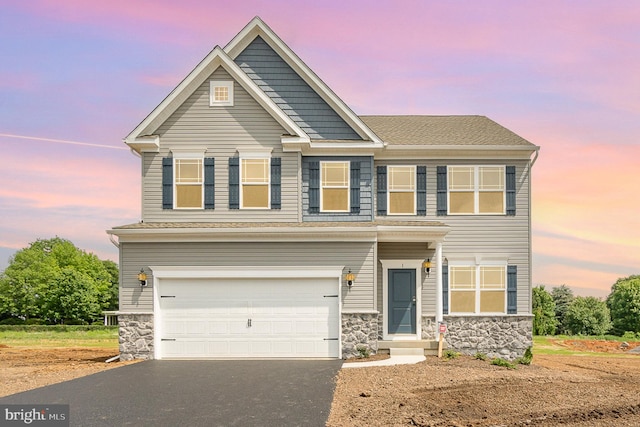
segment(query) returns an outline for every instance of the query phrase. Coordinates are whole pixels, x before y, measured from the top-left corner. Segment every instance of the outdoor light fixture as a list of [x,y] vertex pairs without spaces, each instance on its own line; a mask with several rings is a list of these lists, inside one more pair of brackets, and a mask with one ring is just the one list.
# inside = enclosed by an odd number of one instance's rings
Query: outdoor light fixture
[[143,287],[147,286],[147,276],[143,269],[141,269],[137,276],[138,279],[141,287]]
[[350,288],[353,284],[353,281],[355,281],[356,275],[350,271],[352,270],[350,268],[349,271],[345,276],[345,280],[347,281],[347,284]]
[[430,262],[430,258],[429,258],[423,262],[422,265],[427,276],[428,277],[429,277],[431,266],[432,268],[432,263]]

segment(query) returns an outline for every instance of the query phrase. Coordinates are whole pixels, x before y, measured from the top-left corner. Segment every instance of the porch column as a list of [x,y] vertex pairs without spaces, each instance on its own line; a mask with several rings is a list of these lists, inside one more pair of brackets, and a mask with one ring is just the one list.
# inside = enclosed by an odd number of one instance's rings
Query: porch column
[[442,243],[437,241],[436,246],[435,255],[436,277],[436,322],[443,322],[443,291],[442,282],[443,278],[442,271]]

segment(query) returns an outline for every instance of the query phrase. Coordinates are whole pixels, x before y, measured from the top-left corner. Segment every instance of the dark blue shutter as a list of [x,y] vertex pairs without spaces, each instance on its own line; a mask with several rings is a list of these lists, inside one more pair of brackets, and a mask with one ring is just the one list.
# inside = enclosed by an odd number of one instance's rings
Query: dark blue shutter
[[437,166],[437,216],[443,216],[447,215],[447,166]]
[[449,292],[448,269],[448,264],[442,264],[442,298],[443,314],[449,314],[449,308],[448,304],[449,300]]
[[215,209],[215,159],[208,157],[204,159],[204,205],[205,209]]
[[387,166],[378,166],[377,169],[377,215],[387,215]]
[[508,265],[507,268],[507,314],[517,314],[517,265]]
[[229,209],[239,209],[239,158],[233,157],[229,159]]
[[162,209],[173,209],[173,158],[168,157],[162,159]]
[[319,213],[320,209],[320,199],[319,195],[320,189],[320,171],[319,162],[315,161],[309,163],[309,213]]
[[426,216],[426,191],[427,183],[426,166],[417,166],[416,177],[416,185],[417,191],[416,195],[417,199],[417,215],[422,216]]
[[281,158],[272,158],[271,161],[271,209],[281,209]]
[[516,177],[515,166],[506,166],[506,215],[515,216],[516,212]]
[[360,212],[360,162],[352,161],[350,164],[350,213],[356,214]]

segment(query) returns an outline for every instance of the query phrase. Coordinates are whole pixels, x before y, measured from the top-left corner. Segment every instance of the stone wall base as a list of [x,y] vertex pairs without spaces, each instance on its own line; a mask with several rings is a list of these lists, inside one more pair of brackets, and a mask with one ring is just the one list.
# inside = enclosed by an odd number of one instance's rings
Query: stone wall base
[[378,349],[378,314],[364,313],[342,313],[342,358],[345,359],[356,357],[361,357],[366,354],[372,355],[377,353]]
[[134,314],[118,313],[119,337],[119,351],[121,360],[145,359],[153,359],[154,354],[153,335],[153,314]]
[[512,315],[506,316],[482,316],[474,317],[448,316],[444,315],[444,321],[447,325],[447,332],[444,337],[449,347],[464,354],[471,355],[478,353],[484,354],[491,358],[497,357],[512,360],[522,356],[528,347],[532,346],[532,327],[533,317]]

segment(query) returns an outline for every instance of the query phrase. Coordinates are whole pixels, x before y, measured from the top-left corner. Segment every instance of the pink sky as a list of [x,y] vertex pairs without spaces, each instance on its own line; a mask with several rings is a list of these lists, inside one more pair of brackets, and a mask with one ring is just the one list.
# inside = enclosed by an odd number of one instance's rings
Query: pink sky
[[[616,278],[640,273],[640,179],[637,164],[640,153],[640,3],[633,1],[377,1],[255,1],[239,2],[186,0],[181,2],[112,0],[108,2],[35,0],[0,6],[0,128],[3,165],[0,174],[0,269],[5,267],[10,254],[39,238],[64,237],[101,257],[117,260],[117,252],[103,230],[140,220],[139,162],[120,142],[216,44],[223,46],[256,15],[260,16],[357,114],[484,114],[542,148],[533,175],[534,284],[569,285],[580,295],[606,296]],[[14,135],[47,139],[23,139]]]

